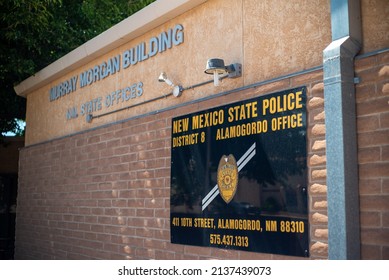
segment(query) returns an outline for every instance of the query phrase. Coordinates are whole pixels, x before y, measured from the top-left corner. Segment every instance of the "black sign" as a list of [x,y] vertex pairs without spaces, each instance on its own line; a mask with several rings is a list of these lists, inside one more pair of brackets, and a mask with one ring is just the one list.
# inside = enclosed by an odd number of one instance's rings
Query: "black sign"
[[306,100],[306,87],[301,87],[223,106],[172,119],[171,192],[171,243],[205,246],[298,256],[308,256],[309,242],[308,210],[307,203]]

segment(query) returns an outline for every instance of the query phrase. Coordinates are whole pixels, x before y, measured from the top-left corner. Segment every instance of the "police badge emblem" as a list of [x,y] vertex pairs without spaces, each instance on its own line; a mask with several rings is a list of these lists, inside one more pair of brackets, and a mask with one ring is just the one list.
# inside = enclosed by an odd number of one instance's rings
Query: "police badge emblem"
[[217,172],[217,182],[219,191],[221,196],[226,203],[229,203],[233,198],[236,192],[238,183],[239,176],[238,173],[238,169],[236,161],[233,155],[231,154],[227,156],[223,155],[220,159]]

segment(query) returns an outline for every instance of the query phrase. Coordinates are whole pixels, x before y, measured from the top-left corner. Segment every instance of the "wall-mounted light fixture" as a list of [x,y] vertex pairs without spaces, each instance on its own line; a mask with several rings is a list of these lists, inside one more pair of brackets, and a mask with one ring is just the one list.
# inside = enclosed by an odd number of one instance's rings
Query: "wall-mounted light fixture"
[[158,80],[160,82],[164,82],[170,86],[173,87],[173,94],[175,97],[179,97],[182,93],[183,89],[182,86],[176,85],[170,80],[167,77],[166,73],[164,72],[162,72],[159,77]]
[[212,59],[208,59],[206,66],[205,72],[206,74],[210,74],[214,76],[214,85],[217,86],[219,85],[219,81],[224,78],[236,78],[241,76],[242,74],[242,65],[238,63],[230,64],[232,65],[225,66],[224,61],[223,59],[215,58],[210,58]]

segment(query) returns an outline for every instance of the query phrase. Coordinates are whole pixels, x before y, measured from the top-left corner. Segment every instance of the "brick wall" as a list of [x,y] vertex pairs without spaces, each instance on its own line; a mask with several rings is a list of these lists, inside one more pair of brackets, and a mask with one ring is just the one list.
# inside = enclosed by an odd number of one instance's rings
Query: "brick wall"
[[382,54],[356,60],[356,75],[361,78],[361,83],[356,86],[357,102],[357,115],[359,175],[360,179],[359,185],[360,199],[361,243],[361,254],[363,259],[389,259],[389,53],[387,52]]
[[[290,259],[294,257],[170,244],[170,140],[171,118],[177,116],[232,102],[303,85],[307,86],[308,114],[308,150],[310,238],[311,242],[310,259],[326,259],[328,248],[326,185],[325,126],[322,74],[321,70],[297,76],[153,115],[116,124],[46,143],[25,148],[21,151],[15,259],[200,259],[209,258],[232,259]],[[388,258],[388,229],[389,225],[388,196],[389,144],[388,129],[388,70],[384,64],[388,62],[388,54],[359,60],[357,64],[360,76],[367,81],[357,85],[359,146],[360,155],[362,246],[363,258]]]

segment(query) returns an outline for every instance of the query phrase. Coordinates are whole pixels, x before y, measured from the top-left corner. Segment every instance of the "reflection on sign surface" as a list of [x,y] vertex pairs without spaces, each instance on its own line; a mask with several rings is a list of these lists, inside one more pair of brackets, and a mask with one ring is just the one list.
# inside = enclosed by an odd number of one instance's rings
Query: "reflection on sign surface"
[[306,88],[302,87],[255,98],[175,118],[172,121],[171,205],[171,243],[214,247],[298,256],[308,256],[309,252],[307,195],[306,136]]

